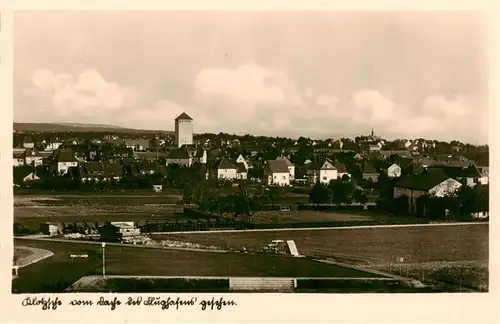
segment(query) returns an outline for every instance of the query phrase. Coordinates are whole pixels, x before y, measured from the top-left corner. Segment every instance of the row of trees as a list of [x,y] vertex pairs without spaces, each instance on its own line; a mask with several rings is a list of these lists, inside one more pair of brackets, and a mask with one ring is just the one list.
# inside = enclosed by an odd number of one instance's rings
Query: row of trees
[[345,176],[341,179],[331,181],[327,185],[317,182],[312,189],[309,199],[310,202],[318,205],[321,204],[327,204],[331,203],[340,205],[341,204],[349,204],[356,202],[363,204],[367,203],[367,198],[363,191],[357,188],[355,182],[351,180],[348,176]]
[[263,187],[259,187],[256,191],[251,194],[247,188],[243,185],[239,185],[237,191],[232,193],[222,193],[221,188],[223,184],[214,180],[209,180],[190,184],[184,186],[183,199],[183,203],[196,205],[200,212],[205,213],[219,214],[221,217],[225,214],[231,214],[233,218],[240,217],[246,217],[249,221],[253,214],[269,205],[273,206],[281,198],[280,189],[274,188],[267,190]]

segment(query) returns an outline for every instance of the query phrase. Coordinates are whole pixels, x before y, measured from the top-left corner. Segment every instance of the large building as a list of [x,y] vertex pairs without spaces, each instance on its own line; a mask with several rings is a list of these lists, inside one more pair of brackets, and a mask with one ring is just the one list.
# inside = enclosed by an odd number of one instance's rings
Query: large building
[[175,120],[175,139],[177,147],[180,147],[184,145],[193,145],[193,119],[185,113],[180,114]]

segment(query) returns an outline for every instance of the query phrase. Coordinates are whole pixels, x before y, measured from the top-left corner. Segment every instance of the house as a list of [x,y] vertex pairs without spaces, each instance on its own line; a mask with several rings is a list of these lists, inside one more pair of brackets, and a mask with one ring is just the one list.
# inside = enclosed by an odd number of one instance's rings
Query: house
[[237,179],[238,171],[238,167],[225,158],[223,158],[220,162],[217,168],[217,179],[229,180],[233,180]]
[[456,192],[462,185],[461,183],[447,176],[445,172],[438,168],[432,168],[423,171],[421,175],[408,175],[401,178],[394,186],[394,198],[405,196],[409,198],[408,211],[410,213],[417,213],[417,201],[421,196],[428,195],[438,197],[443,197],[448,196]]
[[376,182],[378,178],[378,173],[375,167],[372,163],[368,162],[363,165],[362,176],[364,180],[371,180],[374,182]]
[[411,154],[408,150],[402,149],[400,150],[381,150],[378,152],[380,157],[383,159],[388,159],[394,156],[407,157],[411,156]]
[[142,161],[138,163],[138,170],[141,175],[150,175],[155,173],[157,168],[157,164],[152,161]]
[[30,173],[23,177],[23,182],[26,182],[40,180],[40,178],[36,173],[35,171],[30,172]]
[[26,136],[23,141],[23,148],[29,149],[33,149],[35,146],[34,142],[30,136]]
[[105,242],[113,242],[122,241],[124,238],[139,235],[140,233],[140,228],[136,228],[134,225],[134,222],[111,222],[106,224],[100,228],[100,232],[101,240]]
[[127,139],[126,138],[125,143],[126,148],[133,149],[131,150],[145,151],[149,149],[150,147],[150,141],[146,139]]
[[377,152],[381,150],[381,145],[379,144],[369,144],[368,149],[369,147],[369,152]]
[[95,181],[99,181],[103,180],[104,176],[104,167],[103,163],[94,161],[89,161],[91,162],[82,163],[80,169],[82,182]]
[[182,148],[175,149],[170,152],[167,156],[166,161],[166,165],[175,164],[186,166],[188,167],[192,165],[193,161],[193,159],[189,153],[186,147],[180,147]]
[[489,183],[489,154],[483,154],[480,158],[475,161],[475,164],[481,175],[480,182],[483,186]]
[[24,165],[25,163],[24,155],[24,151],[20,152],[15,152],[14,150],[13,155],[13,166],[16,167]]
[[118,181],[122,179],[123,175],[123,169],[122,165],[118,162],[114,162],[112,163],[108,163],[104,164],[104,178],[106,179]]
[[313,165],[308,171],[308,178],[310,185],[314,184],[318,182],[326,184],[330,183],[330,181],[338,179],[338,170],[330,160],[326,159],[321,165]]
[[435,165],[428,168],[429,169],[440,169],[449,177],[467,185],[467,186],[472,187],[476,186],[480,181],[481,175],[478,169],[472,164],[467,167],[456,166],[444,164],[445,165]]
[[199,162],[197,163],[205,164],[207,163],[208,157],[207,150],[203,147],[200,145],[189,145],[185,144],[181,146],[181,148],[185,148],[188,152],[189,155],[192,159],[192,163]]
[[55,236],[61,234],[62,232],[62,228],[60,224],[48,222],[46,222],[40,224],[39,231],[43,234],[51,236]]
[[349,177],[351,177],[350,173],[349,173],[345,164],[340,162],[335,162],[334,166],[337,170],[337,178],[342,179],[344,175],[347,175]]
[[27,148],[24,153],[24,162],[26,165],[30,165],[36,167],[43,164],[43,158],[41,154],[39,154],[37,150],[32,148]]
[[364,159],[364,158],[360,153],[356,153],[353,158],[354,160],[359,161],[363,161]]
[[290,186],[290,172],[288,166],[284,160],[268,160],[264,170],[264,178],[268,186]]
[[246,166],[245,167],[247,170],[253,167],[249,161],[250,160],[245,159],[243,155],[242,154],[238,154],[237,159],[236,157],[236,162],[238,163],[242,163]]
[[163,186],[161,185],[153,185],[153,191],[156,192],[161,192],[163,188]]
[[295,167],[293,163],[286,157],[284,156],[280,156],[282,157],[278,157],[277,160],[284,160],[289,170],[290,176],[290,181],[293,181],[295,177]]
[[60,149],[53,151],[49,158],[50,162],[58,175],[62,175],[66,174],[69,168],[78,166],[78,161],[73,152],[73,151],[65,149]]
[[44,150],[47,151],[53,151],[59,149],[59,148],[63,143],[58,141],[56,142],[52,142],[48,144],[47,145]]
[[400,166],[394,163],[395,164],[390,165],[387,169],[387,173],[388,177],[392,178],[396,178],[401,176],[402,171]]
[[464,181],[467,186],[472,187],[473,187],[481,183],[482,184],[481,180],[482,176],[480,172],[476,166],[472,164],[468,167],[464,168],[463,167],[458,178],[456,179],[459,181]]
[[408,164],[402,168],[402,174],[409,175],[417,175],[423,172],[424,168],[423,167],[418,160],[411,160],[409,164]]

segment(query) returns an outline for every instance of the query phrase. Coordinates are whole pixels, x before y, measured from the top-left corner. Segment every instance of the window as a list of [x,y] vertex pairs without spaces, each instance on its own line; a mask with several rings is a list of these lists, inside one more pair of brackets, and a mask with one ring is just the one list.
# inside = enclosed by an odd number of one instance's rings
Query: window
[[325,176],[324,175],[323,180],[327,180],[327,177]]
[[277,179],[277,176],[275,174],[274,179]]
[[284,179],[282,180],[286,180],[286,176],[281,177]]

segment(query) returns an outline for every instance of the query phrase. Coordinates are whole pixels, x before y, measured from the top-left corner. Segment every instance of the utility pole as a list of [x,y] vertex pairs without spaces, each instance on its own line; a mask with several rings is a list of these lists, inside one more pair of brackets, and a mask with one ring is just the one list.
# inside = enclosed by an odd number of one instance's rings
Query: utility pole
[[105,278],[105,248],[106,244],[104,241],[102,244],[102,255],[103,261],[102,268],[103,266],[102,270],[103,278]]

